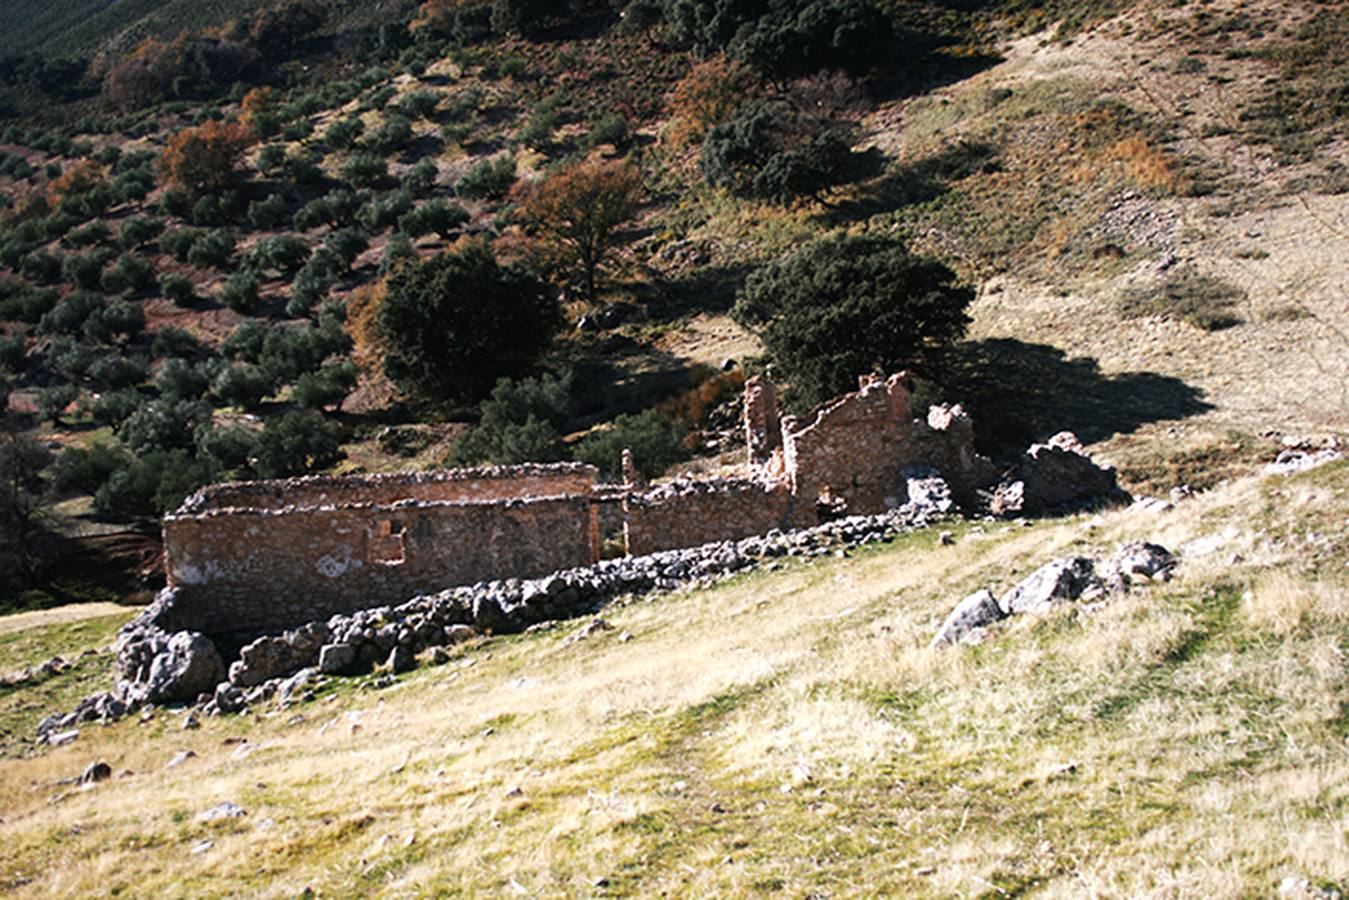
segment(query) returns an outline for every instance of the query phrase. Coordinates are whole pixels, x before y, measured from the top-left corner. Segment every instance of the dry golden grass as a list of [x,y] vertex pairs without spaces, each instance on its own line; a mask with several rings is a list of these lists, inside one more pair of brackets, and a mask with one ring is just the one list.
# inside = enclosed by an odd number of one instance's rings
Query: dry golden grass
[[[1343,885],[1349,877],[1349,756],[1345,752],[1345,660],[1349,623],[1343,584],[1315,572],[1343,569],[1349,468],[1340,464],[1294,479],[1245,480],[1216,489],[1164,515],[1120,511],[1023,527],[997,523],[963,526],[950,548],[924,534],[846,559],[826,558],[605,611],[615,629],[564,648],[575,623],[539,635],[491,640],[377,693],[349,679],[294,710],[211,721],[184,732],[175,713],[88,731],[74,745],[0,768],[0,885],[24,895],[296,895],[309,887],[319,895],[893,895],[1200,896],[1268,895],[1290,873]],[[1094,611],[1079,607],[1006,623],[979,645],[934,653],[926,643],[953,600],[983,583],[1000,590],[1055,554],[1102,551],[1139,537],[1194,549],[1177,581],[1139,591]],[[83,792],[51,784],[97,759],[132,773]],[[247,817],[207,824],[199,814],[224,800],[241,804]],[[199,755],[174,770],[164,766],[182,748]]]

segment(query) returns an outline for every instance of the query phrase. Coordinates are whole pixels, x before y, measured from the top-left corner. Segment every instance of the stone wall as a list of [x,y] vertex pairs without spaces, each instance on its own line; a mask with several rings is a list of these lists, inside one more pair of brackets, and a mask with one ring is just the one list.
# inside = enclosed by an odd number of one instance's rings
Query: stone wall
[[223,634],[270,631],[375,605],[396,603],[420,593],[496,578],[532,577],[597,561],[600,535],[594,509],[586,495],[458,503],[406,501],[389,505],[355,504],[296,509],[214,510],[195,515],[176,514],[165,519],[164,536],[169,585],[180,593],[172,628]]
[[388,504],[406,501],[437,502],[479,501],[581,494],[590,493],[598,474],[594,467],[575,463],[561,463],[455,469],[426,472],[347,476],[324,476],[210,485],[187,499],[176,514],[195,514],[224,509],[274,509],[365,504]]
[[717,479],[706,481],[678,481],[645,491],[631,493],[624,499],[625,541],[628,555],[639,556],[662,550],[692,547],[719,541],[737,540],[779,529],[815,525],[813,504],[802,510],[786,484],[744,479]]
[[975,490],[996,482],[997,472],[992,463],[974,452],[972,423],[959,407],[933,407],[926,422],[912,418],[906,373],[900,373],[883,380],[872,375],[860,379],[859,390],[815,409],[805,423],[786,415],[778,421],[779,434],[772,435],[775,405],[759,387],[754,397],[746,396],[747,429],[751,438],[749,470],[763,479],[783,479],[802,504],[829,506],[851,515],[876,515],[906,502],[904,469],[935,468],[946,478],[959,502],[973,503]]

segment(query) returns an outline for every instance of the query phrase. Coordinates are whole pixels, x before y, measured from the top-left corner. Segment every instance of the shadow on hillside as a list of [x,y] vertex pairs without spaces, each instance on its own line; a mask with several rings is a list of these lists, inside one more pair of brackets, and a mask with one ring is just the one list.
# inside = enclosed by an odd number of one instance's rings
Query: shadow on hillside
[[1102,373],[1095,358],[1069,356],[1057,347],[1008,339],[990,339],[963,343],[948,353],[942,365],[944,396],[964,403],[974,417],[979,450],[994,456],[1021,451],[1030,443],[1067,429],[1088,443],[1135,430],[1146,423],[1191,417],[1213,409],[1203,398],[1202,391],[1174,377],[1148,372]]
[[866,190],[855,197],[834,204],[823,213],[819,220],[827,226],[836,227],[933,200],[950,191],[952,183],[978,173],[988,173],[998,170],[997,147],[981,142],[963,140],[945,147],[938,152],[912,162],[896,165],[866,186]]

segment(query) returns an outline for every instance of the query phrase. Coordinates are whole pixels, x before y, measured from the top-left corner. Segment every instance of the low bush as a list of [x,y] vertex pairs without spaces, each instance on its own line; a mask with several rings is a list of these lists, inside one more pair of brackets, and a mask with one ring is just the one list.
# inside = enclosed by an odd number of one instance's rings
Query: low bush
[[575,457],[580,461],[596,466],[606,480],[615,481],[622,479],[622,453],[624,449],[631,449],[636,466],[645,478],[655,478],[662,474],[671,466],[689,458],[689,452],[683,443],[687,433],[683,426],[664,417],[654,410],[647,410],[638,414],[618,416],[610,428],[594,431],[575,447]]
[[1122,293],[1118,306],[1120,314],[1127,319],[1155,316],[1174,317],[1207,331],[1218,331],[1241,324],[1243,320],[1233,312],[1232,308],[1247,297],[1242,289],[1218,278],[1202,274],[1190,267],[1184,267],[1170,273],[1158,283],[1150,286],[1130,288]]

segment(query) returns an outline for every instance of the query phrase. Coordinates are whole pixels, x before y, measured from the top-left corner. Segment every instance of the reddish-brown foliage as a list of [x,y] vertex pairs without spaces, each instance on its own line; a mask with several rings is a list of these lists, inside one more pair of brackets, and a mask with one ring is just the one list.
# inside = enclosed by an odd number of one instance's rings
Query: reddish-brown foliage
[[616,243],[619,227],[635,215],[641,199],[641,173],[635,165],[625,160],[607,161],[591,158],[516,192],[521,202],[521,215],[544,239],[549,249],[561,265],[578,271],[587,296],[594,297],[597,272],[605,257]]
[[161,174],[168,185],[195,195],[203,194],[223,189],[233,181],[237,174],[235,168],[241,156],[253,141],[251,129],[239,122],[211,121],[199,127],[180,131],[170,137],[160,160]]
[[685,147],[700,141],[712,127],[729,120],[736,107],[753,94],[758,81],[752,70],[740,63],[718,55],[694,67],[676,86],[671,96],[669,107],[670,124],[667,136],[676,147]]

